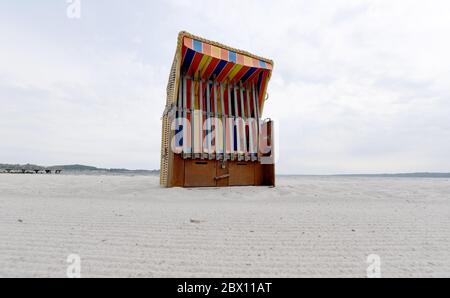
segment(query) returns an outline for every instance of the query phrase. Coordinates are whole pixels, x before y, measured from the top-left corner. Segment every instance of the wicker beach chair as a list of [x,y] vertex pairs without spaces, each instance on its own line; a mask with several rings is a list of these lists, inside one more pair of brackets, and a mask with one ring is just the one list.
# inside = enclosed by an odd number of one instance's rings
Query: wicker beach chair
[[162,119],[162,134],[160,184],[166,187],[178,186],[187,187],[204,186],[275,185],[275,173],[273,137],[273,122],[269,120],[261,121],[267,89],[273,67],[273,61],[202,38],[183,31],[179,33],[177,46],[168,81],[166,103]]

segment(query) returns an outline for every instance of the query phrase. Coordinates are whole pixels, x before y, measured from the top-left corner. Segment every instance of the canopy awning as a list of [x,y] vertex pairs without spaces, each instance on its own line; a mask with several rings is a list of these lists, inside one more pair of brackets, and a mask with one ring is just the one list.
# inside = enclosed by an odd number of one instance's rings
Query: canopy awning
[[270,78],[273,65],[273,61],[240,50],[234,49],[224,45],[198,37],[192,35],[186,32],[181,32],[179,37],[181,44],[181,73],[200,79],[209,80],[214,80],[218,82],[227,82],[233,84],[252,84],[256,86],[260,104],[262,108],[268,81]]

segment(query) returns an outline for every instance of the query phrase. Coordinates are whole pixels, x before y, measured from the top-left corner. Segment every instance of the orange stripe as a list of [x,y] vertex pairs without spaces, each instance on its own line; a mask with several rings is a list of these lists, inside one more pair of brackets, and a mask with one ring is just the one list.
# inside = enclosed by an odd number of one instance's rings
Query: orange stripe
[[203,53],[207,55],[211,56],[211,45],[207,44],[208,43],[203,43]]
[[193,47],[193,41],[192,39],[188,37],[184,37],[184,45],[187,47],[192,49]]
[[236,53],[236,60],[237,64],[245,65],[244,64],[244,56],[238,53]]
[[228,61],[228,51],[225,49],[221,49],[221,59],[224,60]]

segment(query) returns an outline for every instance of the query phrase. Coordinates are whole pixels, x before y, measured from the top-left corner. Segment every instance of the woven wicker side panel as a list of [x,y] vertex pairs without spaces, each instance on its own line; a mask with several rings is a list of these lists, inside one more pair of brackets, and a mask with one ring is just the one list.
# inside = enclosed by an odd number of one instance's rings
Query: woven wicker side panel
[[168,114],[174,99],[175,92],[176,86],[176,81],[177,57],[175,56],[171,69],[167,86],[166,91],[166,104],[165,109],[162,120],[162,132],[161,151],[160,174],[160,186],[168,186],[169,167],[170,139],[170,118]]
[[166,106],[172,104],[175,98],[176,90],[176,79],[177,61],[177,57],[175,56],[172,64],[168,82],[166,91],[167,93],[166,102]]
[[168,178],[169,156],[169,142],[170,128],[169,117],[166,115],[163,116],[162,125],[162,139],[161,152],[160,175],[160,185],[163,186],[168,186]]

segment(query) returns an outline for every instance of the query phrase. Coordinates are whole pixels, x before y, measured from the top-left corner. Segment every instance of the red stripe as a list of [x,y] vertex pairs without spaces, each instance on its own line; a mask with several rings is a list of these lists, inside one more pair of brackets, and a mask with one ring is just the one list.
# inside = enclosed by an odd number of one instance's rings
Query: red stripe
[[215,113],[217,112],[217,105],[216,107],[215,102],[214,98],[215,94],[217,91],[213,84],[211,84],[211,104],[212,112]]
[[243,101],[244,105],[244,117],[247,117],[248,115],[248,111],[247,102],[248,100],[247,93],[248,92],[244,91],[244,103]]
[[263,93],[266,85],[268,73],[267,72],[263,74],[261,83],[261,87],[258,94],[259,96],[259,106],[261,107],[263,102],[263,98],[264,94]]
[[213,72],[217,65],[220,61],[219,59],[213,58],[212,59],[212,60],[207,67],[207,69],[206,69],[203,77],[206,79],[210,77],[210,76]]
[[251,84],[250,84],[246,87],[250,89],[249,95],[250,105],[250,112],[249,117],[251,117],[253,113],[255,106],[254,108],[253,99],[253,93],[251,88]]
[[231,62],[227,63],[226,65],[217,77],[217,81],[220,81],[224,79],[228,74],[232,68],[235,64]]
[[195,53],[194,57],[192,61],[188,71],[187,74],[191,76],[192,76],[198,71],[198,67],[200,63],[202,58],[203,58],[203,55],[199,53]]
[[258,78],[259,73],[265,70],[260,68],[259,68],[245,81],[248,83],[256,83],[256,82]]
[[[252,101],[252,111],[255,119],[256,117],[257,119],[256,112],[256,107],[257,106],[253,105],[253,97],[255,100],[255,105],[258,99],[256,98],[254,98],[254,96],[253,92],[251,92],[252,94],[251,93]],[[256,96],[256,93],[255,94]]]
[[203,91],[202,90],[203,99],[202,97],[203,103],[203,110],[204,112],[208,112],[207,109],[207,104],[206,89],[206,85],[204,82],[202,85]]
[[186,108],[189,109],[190,109],[191,103],[191,80],[187,79],[186,82],[187,86],[186,90],[187,94],[186,101]]
[[227,90],[228,86],[226,84],[224,90],[224,100],[223,98],[224,102],[225,114],[228,115],[229,115],[228,98],[228,88]]
[[250,68],[251,67],[243,66],[235,76],[233,79],[233,81],[238,82],[247,72]]
[[237,111],[238,115],[236,116],[241,117],[242,117],[241,108],[240,99],[241,101],[241,93],[239,89],[237,91]]
[[181,65],[182,65],[185,59],[186,51],[187,53],[187,48],[186,47],[182,47],[182,59],[181,63],[182,61]]

